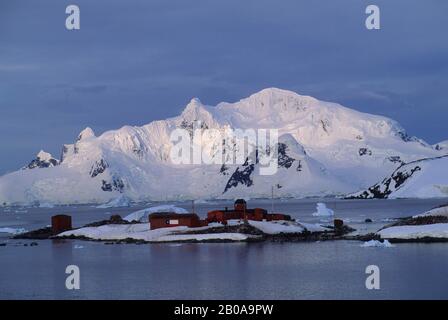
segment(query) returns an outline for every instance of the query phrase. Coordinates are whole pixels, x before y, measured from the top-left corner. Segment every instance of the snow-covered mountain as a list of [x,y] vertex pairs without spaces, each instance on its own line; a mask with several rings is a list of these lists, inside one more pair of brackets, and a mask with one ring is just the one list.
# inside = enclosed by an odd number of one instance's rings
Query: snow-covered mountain
[[391,175],[380,182],[365,190],[349,196],[349,198],[357,198],[361,199],[374,198],[417,198],[448,197],[448,155],[439,157],[423,159],[404,164],[395,170]]
[[[73,144],[64,144],[60,162],[48,167],[38,166],[8,174],[0,178],[0,202],[13,203],[48,202],[57,203],[91,203],[104,202],[122,195],[134,200],[166,200],[208,198],[270,197],[274,185],[275,195],[297,197],[347,194],[373,185],[405,162],[440,156],[445,153],[415,137],[410,137],[398,123],[388,118],[358,112],[334,103],[320,101],[314,98],[270,87],[235,103],[221,103],[214,107],[202,104],[199,99],[192,99],[179,116],[165,120],[155,121],[141,127],[126,126],[116,130],[106,132],[97,137],[89,127],[83,130]],[[169,136],[177,127],[191,131],[198,127],[223,131],[229,129],[278,129],[280,138],[277,145],[279,160],[277,174],[270,176],[263,176],[258,173],[259,162],[248,159],[243,165],[206,165],[174,164],[169,156],[173,146]],[[218,157],[216,146],[222,143],[221,138],[209,138],[201,143],[209,149],[209,157]],[[223,152],[230,152],[234,145],[225,145]]]

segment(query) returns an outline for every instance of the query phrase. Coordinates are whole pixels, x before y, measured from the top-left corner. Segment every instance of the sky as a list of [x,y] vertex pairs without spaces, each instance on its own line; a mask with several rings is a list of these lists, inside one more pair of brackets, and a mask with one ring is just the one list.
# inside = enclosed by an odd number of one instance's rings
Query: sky
[[[13,171],[28,163],[41,148],[59,158],[63,143],[73,143],[80,131],[89,125],[97,134],[126,125],[140,125],[178,115],[193,97],[198,97],[204,104],[215,105],[222,101],[233,102],[267,87],[276,87],[338,103],[357,110],[386,116],[397,120],[409,133],[432,143],[448,139],[447,121],[448,57],[447,25],[448,17],[448,1],[444,0],[305,0],[69,0],[0,0],[0,174]],[[69,31],[65,28],[65,8],[71,4],[79,5],[81,13],[81,30]],[[366,8],[370,4],[377,4],[381,11],[381,30],[367,30],[365,26]]]

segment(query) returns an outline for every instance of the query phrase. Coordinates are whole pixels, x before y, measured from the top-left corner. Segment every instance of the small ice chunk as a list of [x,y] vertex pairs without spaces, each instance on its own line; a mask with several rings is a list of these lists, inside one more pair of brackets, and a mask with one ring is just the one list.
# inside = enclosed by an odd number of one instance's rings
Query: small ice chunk
[[383,242],[376,240],[372,240],[365,242],[360,246],[363,247],[376,247],[389,248],[394,246],[387,240],[384,240]]
[[39,206],[39,208],[54,208],[54,204],[47,202],[43,202],[45,203],[40,203]]

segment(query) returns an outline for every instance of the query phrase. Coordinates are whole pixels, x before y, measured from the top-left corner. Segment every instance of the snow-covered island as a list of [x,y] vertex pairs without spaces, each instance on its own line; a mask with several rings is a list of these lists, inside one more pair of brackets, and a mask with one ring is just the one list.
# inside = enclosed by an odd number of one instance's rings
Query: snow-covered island
[[431,210],[427,212],[399,221],[385,227],[377,232],[377,235],[382,239],[386,239],[392,242],[448,242],[448,204]]
[[73,239],[122,243],[150,243],[173,242],[249,242],[270,240],[275,241],[301,241],[342,239],[343,235],[353,230],[346,226],[340,229],[336,229],[331,226],[325,226],[318,224],[310,224],[293,221],[254,221],[230,220],[228,225],[213,223],[203,227],[192,228],[184,226],[163,228],[152,230],[149,223],[135,222],[129,222],[125,220],[111,221],[107,220],[57,234],[52,234],[50,227],[16,235],[14,238],[19,239]]
[[[346,240],[365,241],[364,247],[391,247],[389,243],[410,242],[448,242],[448,205],[441,206],[420,214],[411,217],[398,219],[373,233],[366,233],[358,232],[339,219],[335,219],[331,222],[321,223],[306,223],[291,219],[287,215],[277,214],[266,214],[265,219],[257,220],[256,215],[261,209],[244,209],[244,214],[249,213],[245,218],[234,218],[219,222],[213,221],[221,213],[226,213],[231,218],[237,211],[228,210],[224,211],[216,210],[209,212],[207,219],[201,220],[194,214],[188,213],[185,209],[169,205],[161,205],[140,210],[132,213],[123,218],[118,215],[112,215],[110,219],[91,223],[79,228],[69,228],[55,232],[54,226],[31,231],[9,232],[17,239],[74,239],[120,243],[150,243],[173,242],[244,242],[277,241],[290,242],[332,240]],[[334,213],[322,203],[318,203],[317,210],[321,215],[330,216]],[[154,217],[163,221],[170,221],[167,226],[152,225]],[[181,225],[180,219],[191,219],[193,223]],[[288,219],[273,219],[280,216]],[[366,219],[365,223],[369,223],[372,219]],[[179,225],[169,225],[173,222]],[[236,201],[235,206],[242,199]]]
[[61,239],[77,239],[137,243],[183,242],[240,242],[263,241],[269,239],[283,239],[285,242],[288,237],[303,238],[303,240],[312,235],[316,237],[320,234],[329,236],[334,234],[334,230],[330,228],[319,225],[304,225],[297,222],[285,221],[267,222],[249,221],[246,223],[240,220],[232,220],[229,225],[213,224],[205,227],[191,228],[183,226],[179,227],[163,228],[151,230],[149,223],[114,224],[108,224],[96,227],[86,227],[64,232],[53,237]]
[[[269,240],[274,241],[302,241],[340,239],[348,233],[354,230],[339,220],[332,225],[325,225],[299,222],[290,218],[290,216],[278,213],[272,214],[261,208],[249,209],[243,199],[237,199],[235,203],[235,209],[216,210],[210,211],[205,220],[200,220],[196,214],[188,213],[185,209],[169,205],[156,206],[134,212],[123,218],[118,215],[112,215],[110,219],[91,223],[80,228],[71,228],[71,216],[59,215],[52,217],[52,226],[17,235],[14,237],[20,239],[76,239],[97,241],[135,243],[186,242],[248,242]],[[321,202],[318,207],[322,212],[326,207]]]

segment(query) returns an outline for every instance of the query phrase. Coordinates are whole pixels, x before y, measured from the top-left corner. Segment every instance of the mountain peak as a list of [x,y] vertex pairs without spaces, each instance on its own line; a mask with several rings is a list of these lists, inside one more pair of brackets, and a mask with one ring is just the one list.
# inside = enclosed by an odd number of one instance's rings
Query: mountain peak
[[198,98],[193,98],[187,105],[183,111],[181,115],[181,118],[189,122],[199,120],[203,121],[207,123],[212,121],[213,117],[210,113]]
[[54,167],[60,164],[60,162],[52,157],[52,155],[42,150],[40,150],[37,154],[35,159],[34,159],[26,166],[21,169],[23,170],[30,169],[43,168],[47,168]]
[[193,105],[202,105],[202,103],[199,98],[195,97],[193,97],[190,101],[189,106],[190,104]]
[[299,95],[298,93],[288,90],[275,87],[269,87],[261,90],[252,94],[251,96],[266,95]]
[[41,150],[37,153],[36,158],[42,161],[47,161],[53,158],[51,154],[44,151],[45,150]]
[[269,102],[274,103],[280,100],[287,99],[293,99],[297,100],[297,99],[306,101],[310,103],[315,103],[319,101],[311,96],[301,95],[295,92],[289,90],[281,89],[274,87],[269,87],[271,88],[266,88],[249,96],[250,97],[246,99],[251,99],[264,100]]
[[190,100],[190,101],[186,106],[183,112],[183,113],[196,110],[197,109],[203,107],[203,105],[199,98],[195,97]]
[[77,141],[80,141],[88,138],[95,137],[95,133],[94,132],[90,127],[87,127],[83,130],[82,130],[78,136]]

